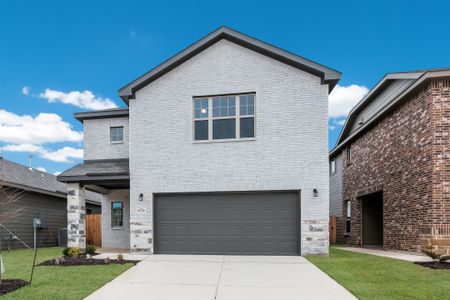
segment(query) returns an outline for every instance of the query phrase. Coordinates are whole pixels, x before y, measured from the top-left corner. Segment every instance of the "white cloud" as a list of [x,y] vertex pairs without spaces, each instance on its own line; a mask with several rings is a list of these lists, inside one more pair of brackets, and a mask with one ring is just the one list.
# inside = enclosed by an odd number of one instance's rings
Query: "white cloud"
[[42,172],[47,172],[47,170],[43,167],[37,167],[36,170],[38,170]]
[[329,130],[333,130],[337,128],[333,125],[330,125],[329,128]]
[[43,158],[57,162],[71,162],[70,158],[82,159],[83,157],[83,149],[78,149],[70,147],[64,147],[62,148],[52,152],[46,151],[40,154]]
[[0,148],[2,150],[8,152],[24,152],[37,153],[41,157],[45,159],[57,162],[71,162],[71,158],[78,159],[83,159],[83,149],[79,149],[71,147],[64,147],[54,151],[45,148],[41,146],[26,144],[19,144],[17,145],[7,145]]
[[331,118],[346,117],[351,109],[355,106],[355,104],[365,96],[369,91],[367,87],[353,84],[349,86],[343,86],[337,85],[329,95],[329,117]]
[[56,170],[53,174],[56,176],[57,176],[63,172],[57,171]]
[[43,148],[40,146],[28,144],[24,144],[14,145],[9,144],[11,145],[8,145],[1,147],[1,150],[9,152],[27,152],[34,153],[38,152]]
[[21,92],[25,95],[29,95],[30,89],[30,87],[26,86],[24,86],[21,91],[23,91]]
[[51,113],[41,113],[34,117],[30,115],[18,115],[4,110],[0,110],[0,142],[18,144],[42,145],[46,143],[65,142],[78,142],[82,140],[83,136],[82,132],[74,131],[69,123],[63,121],[59,115]]
[[107,98],[103,98],[95,96],[91,91],[86,90],[81,92],[79,91],[72,91],[67,93],[62,91],[52,90],[47,88],[43,93],[40,93],[39,97],[46,99],[50,103],[60,102],[66,104],[68,104],[85,109],[99,110],[104,109],[112,108],[116,108],[117,106],[111,99]]

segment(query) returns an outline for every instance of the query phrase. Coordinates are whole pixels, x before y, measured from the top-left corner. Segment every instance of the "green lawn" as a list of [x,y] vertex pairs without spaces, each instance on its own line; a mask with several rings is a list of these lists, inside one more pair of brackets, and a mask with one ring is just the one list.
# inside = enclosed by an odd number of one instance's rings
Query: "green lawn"
[[[92,266],[51,267],[36,267],[32,284],[1,297],[2,300],[15,299],[82,299],[132,266],[132,264],[126,264],[124,265]],[[11,251],[1,251],[6,271],[3,278],[20,278],[29,281],[33,255],[33,250],[15,250]],[[62,255],[62,248],[53,247],[55,248],[42,248],[38,249],[37,264],[42,261]]]
[[331,248],[329,258],[323,257],[308,257],[309,260],[346,288],[356,296],[361,299],[450,299],[450,270],[434,270],[413,264],[409,262],[370,255],[354,253],[342,250]]

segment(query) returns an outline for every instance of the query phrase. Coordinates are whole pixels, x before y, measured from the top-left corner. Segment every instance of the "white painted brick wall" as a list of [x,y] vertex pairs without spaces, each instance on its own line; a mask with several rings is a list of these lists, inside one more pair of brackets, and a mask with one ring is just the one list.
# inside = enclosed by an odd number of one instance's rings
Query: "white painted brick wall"
[[[325,255],[328,251],[328,157],[327,134],[328,85],[322,85],[319,78],[227,41],[222,40],[139,91],[135,100],[130,100],[130,126],[131,218],[130,248],[135,251],[152,251],[152,194],[163,192],[205,192],[302,189],[301,212],[302,220],[301,231],[302,254],[315,253]],[[211,143],[192,143],[192,96],[234,93],[256,92],[256,141]],[[139,193],[144,193],[144,202],[137,202]],[[313,197],[313,188],[318,188],[319,197]]]
[[[128,123],[128,117],[121,117],[119,118],[97,119],[85,120],[83,121],[84,129],[84,160],[109,159],[128,158]],[[110,127],[114,126],[124,126],[124,142],[112,144],[110,142]]]
[[[130,244],[130,209],[129,192],[128,188],[123,190],[113,190],[108,194],[104,195],[102,202],[102,248],[119,248],[128,249]],[[124,214],[123,225],[123,229],[111,228],[111,201],[123,201]]]

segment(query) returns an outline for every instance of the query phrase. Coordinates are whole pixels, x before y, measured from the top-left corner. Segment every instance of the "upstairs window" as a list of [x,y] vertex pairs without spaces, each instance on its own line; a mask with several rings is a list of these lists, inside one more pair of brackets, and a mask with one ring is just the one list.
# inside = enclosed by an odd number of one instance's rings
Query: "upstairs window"
[[208,98],[199,98],[195,99],[194,110],[194,127],[195,135],[194,140],[208,140],[209,128],[209,102]]
[[124,136],[124,128],[123,126],[120,126],[116,127],[111,127],[110,130],[110,142],[113,143],[118,143],[123,142]]
[[231,95],[194,98],[194,140],[199,141],[237,139],[255,138],[255,94],[243,94],[241,95]]
[[123,227],[123,202],[119,201],[113,201],[111,205],[111,226],[112,228]]
[[336,160],[334,159],[333,158],[330,162],[330,174],[334,174],[336,171]]
[[224,97],[212,97],[213,111],[212,121],[213,125],[213,139],[235,139],[237,135],[236,132],[236,96],[228,96]]
[[347,164],[351,164],[352,154],[351,145],[349,145],[346,149],[346,162]]

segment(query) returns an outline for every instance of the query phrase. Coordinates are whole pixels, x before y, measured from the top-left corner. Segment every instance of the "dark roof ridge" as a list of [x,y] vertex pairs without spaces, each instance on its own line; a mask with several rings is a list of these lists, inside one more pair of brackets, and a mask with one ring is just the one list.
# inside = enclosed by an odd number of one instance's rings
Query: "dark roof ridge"
[[328,83],[330,92],[340,79],[341,73],[335,70],[315,62],[262,41],[244,34],[225,26],[222,26],[205,36],[152,69],[119,89],[119,96],[128,104],[128,99],[134,99],[136,91],[137,91],[168,72],[222,39],[226,39],[230,41],[267,56],[298,68],[315,75],[321,77],[323,82]]

